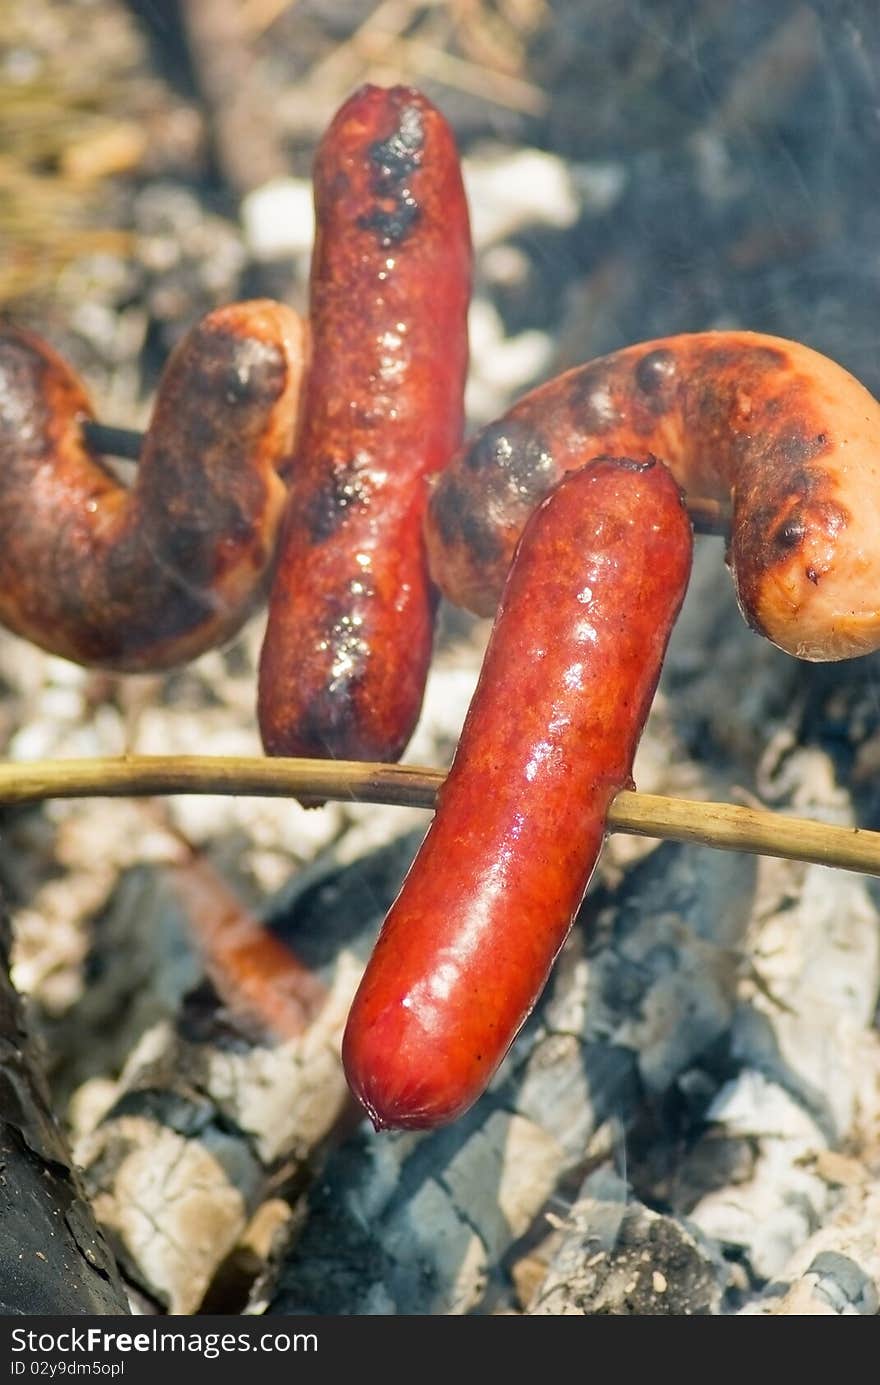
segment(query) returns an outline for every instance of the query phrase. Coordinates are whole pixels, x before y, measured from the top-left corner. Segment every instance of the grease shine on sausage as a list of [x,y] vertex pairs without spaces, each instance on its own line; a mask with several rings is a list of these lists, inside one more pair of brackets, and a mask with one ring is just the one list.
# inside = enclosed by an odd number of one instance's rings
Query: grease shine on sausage
[[259,300],[224,307],[206,316],[174,350],[163,372],[134,487],[125,488],[83,441],[82,421],[94,416],[81,383],[59,356],[39,338],[4,325],[0,335],[0,622],[50,652],[83,664],[125,671],[158,670],[181,664],[231,636],[263,596],[287,489],[277,471],[289,456],[295,425],[304,352],[304,330],[296,314],[276,302]]
[[592,453],[654,454],[667,463],[689,497],[733,501],[729,556],[740,606],[749,624],[784,650],[805,660],[835,660],[880,648],[880,406],[856,380],[836,364],[801,344],[750,332],[732,331],[675,336],[635,345],[569,371],[523,397],[503,419],[483,430],[440,478],[431,499],[426,533],[433,576],[450,600],[485,615],[494,609],[517,537],[531,509],[564,472]]
[[314,174],[317,230],[310,289],[313,354],[294,478],[272,591],[260,672],[259,717],[264,746],[270,754],[395,760],[403,751],[419,714],[431,651],[436,595],[428,577],[422,534],[426,475],[444,466],[461,442],[471,259],[468,215],[454,138],[443,116],[419,92],[403,86],[385,90],[367,85],[340,109],[319,146]]
[[691,530],[679,490],[668,471],[658,462],[600,459],[567,476],[530,519],[515,557],[452,768],[439,796],[435,817],[380,935],[351,1011],[342,1049],[348,1080],[377,1127],[433,1127],[458,1117],[481,1094],[537,999],[579,906],[603,842],[608,804],[630,779],[635,750],[653,697],[669,635],[687,584],[691,558]]

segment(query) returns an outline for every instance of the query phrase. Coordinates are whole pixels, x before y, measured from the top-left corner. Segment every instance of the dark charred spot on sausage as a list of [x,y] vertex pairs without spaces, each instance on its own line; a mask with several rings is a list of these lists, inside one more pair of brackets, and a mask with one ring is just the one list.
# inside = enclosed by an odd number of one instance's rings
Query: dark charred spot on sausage
[[152,429],[144,442],[151,456],[161,460],[163,475],[174,478],[173,482],[167,481],[168,491],[163,508],[168,510],[172,518],[176,508],[188,508],[193,497],[191,457],[199,457],[205,465],[208,458],[218,453],[218,408],[216,400],[207,401],[202,412],[192,412],[184,419],[175,437],[169,430]]
[[[174,606],[183,595],[196,599],[203,613],[217,606],[210,590],[218,575],[217,552],[204,543],[203,528],[193,521],[184,519],[170,527],[161,544],[161,560],[166,577],[175,589],[174,599],[168,604]],[[232,505],[228,505],[225,511],[231,529],[240,517]]]
[[357,223],[360,229],[375,232],[379,245],[383,248],[390,248],[404,241],[420,217],[421,209],[410,192],[403,193],[391,209],[377,207],[371,212],[359,217]]
[[612,358],[593,363],[576,371],[571,390],[571,404],[572,418],[579,431],[591,434],[600,434],[620,423],[621,419],[620,411],[614,396],[613,383],[615,379],[615,363]]
[[253,373],[246,364],[240,363],[232,367],[227,371],[224,385],[223,396],[225,401],[230,404],[253,402],[258,402],[264,394],[264,382]]
[[488,566],[495,563],[501,555],[502,547],[495,533],[484,524],[480,516],[469,510],[461,516],[461,530],[462,538],[472,556],[480,564]]
[[800,430],[792,430],[782,434],[776,444],[776,450],[782,464],[786,466],[799,466],[797,486],[807,493],[815,489],[815,484],[811,473],[803,468],[805,464],[813,461],[826,450],[827,442],[825,435],[807,434]]
[[466,493],[457,482],[446,477],[433,492],[430,504],[430,512],[444,545],[451,546],[460,541],[462,532],[462,514],[468,504]]
[[362,463],[357,458],[343,459],[324,459],[320,469],[325,479],[306,501],[304,508],[304,519],[312,543],[320,543],[332,536],[353,513],[363,510],[370,502],[372,491]]
[[203,335],[197,349],[188,354],[181,376],[180,389],[193,397],[204,397],[208,409],[208,401],[222,401],[223,406],[240,404],[256,410],[271,404],[283,393],[287,376],[283,354],[277,345],[252,338],[243,338],[231,332],[214,331]]
[[490,564],[496,561],[502,552],[501,542],[490,526],[490,522],[482,518],[482,508],[473,504],[467,490],[454,480],[444,479],[435,491],[431,504],[432,517],[444,545],[450,548],[462,543],[469,549],[470,556],[480,563]]
[[422,164],[424,153],[424,129],[421,110],[414,103],[401,107],[396,128],[386,138],[371,145],[367,152],[372,178],[372,191],[376,199],[376,205],[358,218],[357,224],[361,229],[374,232],[381,247],[389,248],[405,240],[421,216],[421,209],[412,187],[413,175]]
[[769,534],[778,523],[782,500],[788,496],[798,496],[805,502],[824,499],[827,482],[822,471],[809,465],[828,450],[828,437],[801,426],[786,426],[785,421],[800,416],[805,406],[799,391],[794,389],[771,401],[761,401],[760,408],[756,407],[746,426],[732,436],[730,444],[735,473],[739,472],[744,460],[752,477],[760,478],[760,489],[772,505],[772,497],[777,497],[777,508],[767,529]]
[[[107,665],[129,663],[134,651],[144,651],[146,668],[151,659],[193,626],[211,617],[220,608],[216,592],[212,587],[213,567],[203,561],[196,572],[185,540],[176,547],[171,541],[162,551],[163,581],[155,591],[149,591],[151,555],[145,557],[136,532],[127,533],[123,541],[107,549],[105,571],[83,577],[75,543],[60,542],[55,563],[58,621],[76,625],[79,631],[77,645],[84,658]],[[98,593],[102,596],[100,610],[93,604]],[[190,550],[193,536],[189,530]]]
[[465,466],[472,471],[485,474],[486,484],[490,490],[498,490],[501,482],[505,489],[512,488],[523,500],[532,501],[542,497],[555,479],[556,471],[553,455],[541,436],[530,427],[510,417],[506,422],[491,425],[482,430],[464,457]]
[[749,376],[753,378],[781,371],[789,365],[789,358],[786,352],[776,347],[747,345],[738,342],[728,346],[707,345],[701,353],[701,371],[708,376],[733,371],[739,376]]
[[[814,485],[814,495],[804,500],[799,498],[782,525],[778,526],[774,533],[768,524],[769,539],[766,546],[766,558],[768,563],[783,562],[800,548],[809,535],[821,535],[830,540],[834,539],[849,523],[849,513],[836,502],[822,499],[817,493]],[[828,568],[813,559],[805,567],[805,575],[815,585]],[[755,517],[756,524],[765,517],[766,512],[760,512]]]
[[802,518],[790,518],[771,536],[771,545],[781,552],[787,552],[797,548],[804,539],[806,531],[805,524]]
[[339,734],[353,724],[353,701],[350,685],[335,687],[332,696],[326,688],[316,696],[302,713],[298,723],[298,733],[303,742],[311,746],[322,746],[334,755],[338,754]]
[[379,195],[390,195],[391,190],[408,182],[413,172],[421,163],[423,155],[424,133],[422,114],[417,104],[410,103],[401,106],[397,127],[384,139],[375,143],[369,148],[368,155],[374,170],[374,185]]
[[666,348],[658,348],[642,357],[636,366],[635,375],[636,384],[651,409],[658,413],[664,412],[671,404],[678,378],[677,364],[674,354]]

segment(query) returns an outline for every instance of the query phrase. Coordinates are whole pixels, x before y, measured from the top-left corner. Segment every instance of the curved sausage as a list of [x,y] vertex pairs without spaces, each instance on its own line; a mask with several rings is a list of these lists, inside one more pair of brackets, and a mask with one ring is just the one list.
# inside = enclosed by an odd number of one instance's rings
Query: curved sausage
[[0,623],[52,653],[85,664],[126,671],[157,670],[183,663],[232,635],[262,597],[287,489],[277,472],[291,452],[304,356],[304,328],[290,308],[262,300],[223,307],[201,321],[174,350],[162,375],[134,486],[125,488],[86,445],[81,424],[93,414],[82,385],[61,358],[39,338],[5,325],[0,332]]
[[351,1011],[342,1049],[349,1083],[377,1126],[430,1127],[455,1119],[481,1094],[533,1006],[574,918],[603,842],[608,805],[630,780],[633,757],[655,690],[670,629],[680,606],[690,570],[691,530],[677,486],[661,463],[601,458],[566,477],[529,520],[514,561],[453,764],[439,797],[434,819],[380,935]]
[[485,615],[494,609],[517,537],[531,509],[565,471],[590,454],[656,455],[666,462],[690,498],[733,500],[729,556],[740,606],[749,624],[787,652],[804,659],[832,661],[880,648],[880,406],[856,380],[833,362],[797,343],[739,330],[677,336],[641,343],[571,370],[526,395],[498,422],[483,430],[441,476],[430,500],[427,536],[433,578],[452,601]]
[[432,647],[435,594],[428,577],[422,535],[426,475],[445,465],[461,440],[471,256],[468,215],[453,134],[443,117],[419,92],[403,86],[385,90],[367,85],[340,109],[320,144],[314,173],[317,226],[310,295],[313,354],[293,483],[272,591],[260,672],[258,718],[268,754],[395,760],[405,747],[419,714]]

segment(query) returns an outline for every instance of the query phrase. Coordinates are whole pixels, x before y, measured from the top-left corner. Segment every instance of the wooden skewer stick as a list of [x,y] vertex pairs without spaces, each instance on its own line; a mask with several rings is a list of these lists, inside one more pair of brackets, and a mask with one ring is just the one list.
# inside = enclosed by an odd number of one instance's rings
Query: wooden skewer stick
[[696,497],[686,496],[686,504],[695,532],[700,534],[727,535],[730,530],[730,514],[729,507],[723,505],[718,501]]
[[[93,420],[84,420],[82,426],[86,443],[97,452],[138,462],[145,434],[138,431],[103,424]],[[726,534],[729,530],[729,511],[717,501],[694,497],[687,497],[687,507],[696,532],[704,534]]]
[[82,425],[83,435],[88,445],[97,452],[134,461],[138,461],[143,442],[144,434],[138,431],[103,424],[93,420],[83,420]]
[[[135,756],[115,758],[0,763],[0,805],[31,803],[51,798],[124,797],[186,793],[343,800],[432,808],[444,777],[443,771],[417,766],[304,759],[192,756]],[[880,832],[817,822],[729,804],[677,799],[622,790],[614,799],[608,817],[609,830],[816,863],[880,876]]]

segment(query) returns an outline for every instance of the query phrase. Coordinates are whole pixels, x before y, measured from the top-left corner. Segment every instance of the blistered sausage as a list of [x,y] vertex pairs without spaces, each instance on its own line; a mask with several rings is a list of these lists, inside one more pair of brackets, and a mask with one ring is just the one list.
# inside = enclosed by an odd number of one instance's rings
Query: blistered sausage
[[309,294],[313,352],[292,488],[271,596],[260,670],[259,719],[264,744],[269,754],[397,759],[418,718],[432,645],[436,594],[428,578],[422,533],[427,475],[446,464],[461,441],[471,259],[468,215],[455,143],[444,117],[415,89],[367,87],[357,92],[339,111],[319,146],[314,173],[317,230]]
[[756,333],[731,331],[677,336],[641,343],[573,369],[524,396],[500,421],[485,428],[440,477],[432,495],[426,526],[432,574],[450,600],[486,615],[494,610],[517,537],[529,513],[562,473],[592,453],[618,453],[638,458],[653,454],[665,461],[690,498],[733,502],[729,557],[741,608],[750,625],[792,655],[809,660],[841,659],[880,647],[880,404],[844,369],[804,345]]
[[158,670],[181,664],[231,636],[264,596],[287,489],[278,472],[290,459],[305,351],[304,329],[292,309],[261,300],[218,308],[194,328],[174,350],[162,375],[134,486],[128,489],[86,444],[82,426],[93,414],[83,386],[62,359],[40,338],[4,325],[0,336],[0,622],[50,652],[87,665],[127,671]]

